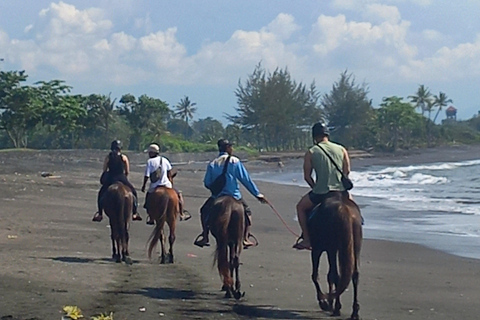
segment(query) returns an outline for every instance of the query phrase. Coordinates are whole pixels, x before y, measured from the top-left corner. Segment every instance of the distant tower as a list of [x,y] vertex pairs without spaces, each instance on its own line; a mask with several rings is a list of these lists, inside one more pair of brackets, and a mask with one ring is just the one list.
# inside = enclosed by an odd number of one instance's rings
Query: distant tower
[[449,106],[446,110],[446,114],[447,120],[453,121],[457,121],[456,120],[457,109],[455,107],[451,106]]

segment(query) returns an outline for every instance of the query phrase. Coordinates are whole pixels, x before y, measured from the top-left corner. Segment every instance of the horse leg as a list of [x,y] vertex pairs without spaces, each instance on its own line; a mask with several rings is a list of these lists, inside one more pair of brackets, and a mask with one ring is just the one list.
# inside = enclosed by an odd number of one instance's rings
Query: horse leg
[[357,268],[356,267],[352,276],[353,288],[354,289],[353,294],[353,305],[352,309],[351,320],[358,320],[360,319],[358,314],[360,308],[357,297],[358,291],[359,272]]
[[334,287],[337,288],[339,279],[337,263],[336,257],[336,251],[332,251],[330,249],[327,253],[328,260],[329,266],[329,271],[327,276],[327,280],[329,287],[329,294],[328,303],[329,301],[330,310],[333,310],[334,298],[333,300],[334,294]]
[[245,295],[244,291],[242,294],[241,289],[241,283],[239,275],[239,269],[240,265],[239,258],[239,246],[244,244],[237,244],[233,246],[234,253],[232,262],[233,268],[232,272],[233,271],[235,279],[235,289],[234,296],[237,300],[244,296]]
[[329,272],[329,282],[332,281],[331,287],[333,287],[333,283],[335,286],[335,292],[330,291],[329,297],[331,303],[333,302],[332,299],[334,299],[334,308],[333,311],[332,316],[340,316],[341,314],[340,310],[342,306],[340,300],[340,296],[337,292],[338,288],[338,284],[339,278],[337,266],[337,256],[336,251],[334,252],[329,252],[328,254],[328,258],[331,270],[331,276]]
[[118,236],[119,236],[115,228],[115,224],[110,220],[111,237],[112,247],[112,258],[116,263],[121,262],[120,251],[120,245],[118,240]]
[[133,264],[133,261],[129,255],[128,245],[129,243],[129,237],[128,226],[129,225],[125,224],[125,231],[123,242],[123,251],[122,249],[123,260],[126,264],[130,265]]
[[231,276],[230,263],[228,255],[228,247],[226,243],[226,239],[221,239],[217,238],[217,260],[218,270],[223,282],[222,290],[226,290],[225,298],[231,298],[233,294],[233,280]]
[[168,255],[169,263],[174,263],[174,259],[173,248],[174,243],[176,239],[175,230],[175,221],[172,221],[169,225],[169,231],[170,229],[169,238],[169,253]]
[[329,311],[329,305],[325,295],[322,293],[320,285],[318,281],[320,259],[322,251],[317,249],[313,249],[311,253],[312,269],[312,274],[311,278],[314,284],[316,290],[317,300],[321,309],[325,311]]
[[165,236],[163,226],[160,230],[160,245],[161,249],[160,258],[160,262],[161,264],[165,264],[166,262],[166,250],[165,246],[166,238]]

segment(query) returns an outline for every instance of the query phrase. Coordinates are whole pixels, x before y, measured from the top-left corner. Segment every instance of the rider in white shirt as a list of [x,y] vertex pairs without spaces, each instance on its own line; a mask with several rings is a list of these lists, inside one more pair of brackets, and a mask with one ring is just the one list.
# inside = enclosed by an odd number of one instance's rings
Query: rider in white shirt
[[[162,187],[173,188],[171,180],[172,178],[172,166],[170,162],[167,158],[160,156],[160,147],[156,144],[151,144],[148,149],[149,158],[147,161],[142,188],[142,192],[145,192],[147,180],[151,180],[148,191],[146,195],[144,208],[146,208],[148,200],[150,194],[154,192],[157,187]],[[174,188],[177,193],[179,198],[179,204],[180,220],[187,220],[191,218],[191,215],[187,211],[183,209],[183,197],[180,191]],[[153,225],[154,221],[148,215],[147,224]]]

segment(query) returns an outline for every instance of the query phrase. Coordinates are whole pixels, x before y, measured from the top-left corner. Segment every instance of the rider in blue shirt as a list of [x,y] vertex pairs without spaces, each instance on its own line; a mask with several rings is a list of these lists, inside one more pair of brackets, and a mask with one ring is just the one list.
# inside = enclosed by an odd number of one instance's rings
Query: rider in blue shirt
[[221,139],[217,142],[219,152],[219,156],[208,164],[204,179],[204,186],[209,189],[217,177],[221,175],[224,169],[227,159],[229,159],[226,175],[226,179],[225,184],[220,193],[211,195],[200,209],[203,232],[195,240],[194,244],[200,247],[209,246],[209,242],[208,233],[209,235],[208,220],[209,212],[216,198],[227,195],[236,199],[242,201],[246,217],[246,227],[244,239],[244,247],[255,245],[247,239],[250,234],[251,218],[251,213],[250,209],[241,195],[238,180],[243,184],[248,191],[262,203],[266,203],[265,197],[260,192],[255,184],[251,179],[246,169],[239,159],[232,155],[233,151],[233,144],[225,139]]

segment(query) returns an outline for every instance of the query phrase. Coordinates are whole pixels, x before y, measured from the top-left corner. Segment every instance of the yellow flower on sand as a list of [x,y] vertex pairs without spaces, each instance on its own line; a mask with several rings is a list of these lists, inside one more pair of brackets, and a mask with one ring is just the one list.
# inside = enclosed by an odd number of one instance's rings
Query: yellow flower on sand
[[105,314],[101,314],[98,316],[94,316],[90,319],[95,320],[113,320],[113,312],[109,312],[111,313],[108,316],[105,312]]
[[76,306],[64,306],[63,309],[67,316],[68,317],[74,320],[76,320],[82,318],[83,318],[83,316],[81,310]]

